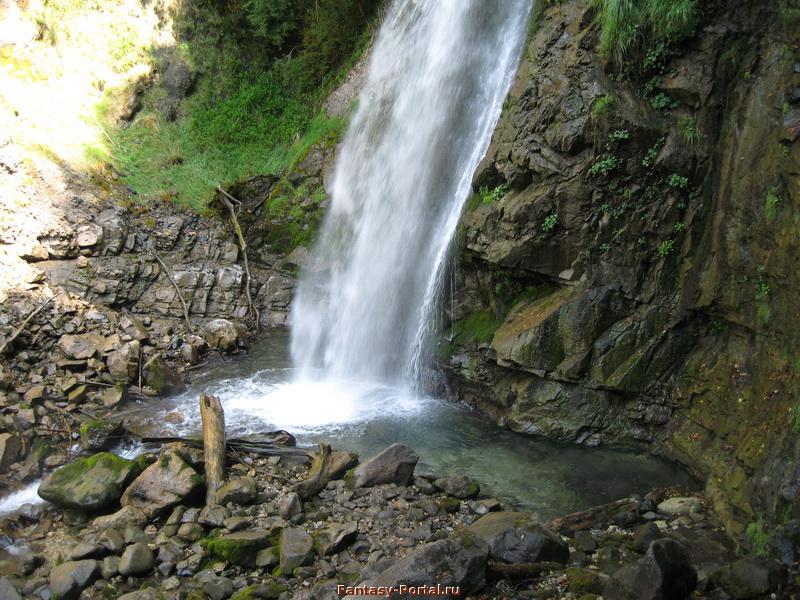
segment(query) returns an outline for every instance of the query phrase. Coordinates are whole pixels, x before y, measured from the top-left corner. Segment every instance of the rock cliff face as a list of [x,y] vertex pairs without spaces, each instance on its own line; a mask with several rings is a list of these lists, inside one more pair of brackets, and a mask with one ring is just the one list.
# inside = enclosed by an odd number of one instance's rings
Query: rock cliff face
[[598,36],[591,2],[571,0],[544,6],[534,23],[530,42],[489,151],[475,177],[476,194],[463,214],[452,304],[446,309],[450,323],[439,349],[453,395],[475,405],[514,430],[571,442],[644,448],[678,460],[707,482],[707,490],[731,527],[738,528],[755,521],[781,521],[798,514],[800,491],[800,325],[797,318],[800,182],[800,56],[794,30],[774,3],[706,3],[697,33],[677,49],[653,47],[632,75],[622,74],[597,55]]

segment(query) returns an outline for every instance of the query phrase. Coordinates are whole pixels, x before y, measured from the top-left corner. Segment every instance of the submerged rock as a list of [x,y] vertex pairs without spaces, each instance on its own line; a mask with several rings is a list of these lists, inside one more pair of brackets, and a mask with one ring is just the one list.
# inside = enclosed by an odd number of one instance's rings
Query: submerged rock
[[406,487],[410,482],[419,457],[411,448],[403,444],[394,444],[355,468],[352,479],[352,488],[369,487],[386,484],[395,484]]
[[461,475],[456,475],[439,478],[432,483],[436,489],[456,498],[462,499],[468,499],[475,498],[480,491],[480,485],[474,479]]
[[44,479],[37,491],[40,497],[59,506],[90,512],[109,507],[119,500],[129,482],[141,472],[146,463],[142,459],[128,460],[107,452],[103,452],[90,457],[76,460],[54,471]]

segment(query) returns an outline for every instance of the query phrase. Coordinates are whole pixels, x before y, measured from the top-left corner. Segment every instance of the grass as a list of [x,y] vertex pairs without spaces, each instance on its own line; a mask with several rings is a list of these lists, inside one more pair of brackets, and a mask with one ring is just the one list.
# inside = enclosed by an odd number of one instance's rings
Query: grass
[[473,194],[467,205],[467,210],[471,212],[475,210],[481,205],[489,205],[502,199],[508,192],[508,185],[500,185],[491,189],[486,186],[481,186],[477,194]]
[[757,555],[762,556],[766,556],[768,551],[769,534],[766,532],[763,518],[759,518],[759,519],[749,524],[746,529],[746,536],[750,544],[751,550]]
[[593,103],[592,108],[592,114],[595,118],[608,113],[614,105],[615,99],[613,95],[607,94],[597,98]]
[[489,311],[480,311],[472,314],[462,320],[455,323],[454,328],[455,337],[454,335],[453,343],[461,344],[470,342],[489,343],[491,342],[495,332],[500,325],[502,321],[495,318],[495,315]]
[[765,215],[768,222],[771,222],[775,220],[777,216],[778,210],[782,202],[782,199],[778,193],[778,188],[771,188],[767,194],[765,204]]
[[690,33],[696,24],[698,16],[697,0],[595,0],[597,8],[597,19],[600,29],[600,43],[601,51],[618,64],[622,64],[639,48],[663,42],[677,41]]
[[690,146],[694,145],[701,139],[701,134],[697,124],[696,119],[690,116],[683,116],[678,121],[678,128],[685,143]]

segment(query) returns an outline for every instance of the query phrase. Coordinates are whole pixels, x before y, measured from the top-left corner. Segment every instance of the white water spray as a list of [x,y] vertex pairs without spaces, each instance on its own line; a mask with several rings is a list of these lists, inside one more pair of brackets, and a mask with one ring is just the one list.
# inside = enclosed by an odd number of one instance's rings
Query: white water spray
[[513,79],[529,21],[531,0],[395,0],[387,15],[371,57],[366,84],[337,160],[331,206],[314,253],[317,268],[304,271],[293,308],[292,353],[302,378],[371,381],[400,385],[414,384],[420,373],[448,250],[477,165],[486,151],[508,90]]

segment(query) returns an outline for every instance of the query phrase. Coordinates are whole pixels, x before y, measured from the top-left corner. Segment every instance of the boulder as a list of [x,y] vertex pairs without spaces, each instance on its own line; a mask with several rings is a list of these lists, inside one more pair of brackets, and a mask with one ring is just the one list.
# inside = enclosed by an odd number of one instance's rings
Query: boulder
[[101,575],[104,580],[109,580],[119,574],[119,564],[120,560],[118,556],[113,555],[111,556],[106,556],[103,560],[101,571]]
[[255,565],[255,561],[259,551],[275,544],[278,532],[271,530],[252,530],[233,533],[217,537],[211,537],[201,540],[200,544],[211,557],[246,567],[251,567]]
[[223,526],[226,519],[230,518],[231,514],[229,510],[223,506],[215,505],[208,505],[203,508],[198,517],[198,522],[203,525],[214,528],[218,528]]
[[93,419],[83,423],[79,429],[81,446],[84,450],[89,451],[109,450],[119,443],[125,431],[123,425],[122,421],[104,421]]
[[118,600],[158,600],[159,596],[157,590],[153,588],[145,588],[145,589],[133,591],[125,594],[118,597]]
[[135,379],[138,373],[138,366],[140,354],[140,343],[137,339],[124,344],[109,354],[106,361],[109,372],[116,381],[127,383]]
[[76,600],[80,595],[81,591],[93,583],[100,575],[100,564],[95,560],[82,560],[80,561],[68,561],[52,569],[49,576],[49,585],[53,600]]
[[18,460],[22,447],[20,439],[17,435],[10,433],[0,433],[0,472],[3,472],[9,468],[12,464]]
[[556,535],[534,521],[534,514],[523,512],[501,511],[488,513],[466,528],[467,531],[487,544],[490,555],[493,559],[509,563],[528,563],[545,561],[565,563],[569,560],[569,549],[567,544]]
[[119,500],[129,482],[141,473],[146,463],[142,459],[128,460],[107,452],[102,452],[86,458],[76,460],[55,470],[44,479],[37,490],[40,497],[59,506],[89,512],[107,508]]
[[634,535],[633,540],[634,549],[640,553],[645,553],[649,547],[651,543],[657,539],[664,537],[659,527],[651,522],[643,525],[638,528]]
[[104,340],[103,336],[93,333],[87,333],[78,335],[64,335],[59,339],[58,346],[67,357],[78,360],[82,360],[90,358],[102,350],[104,344]]
[[167,396],[185,391],[186,387],[184,382],[181,376],[159,356],[155,356],[146,363],[143,368],[143,376],[145,383],[161,396]]
[[17,590],[12,584],[6,577],[0,577],[0,598],[3,598],[5,600],[22,600],[22,597]]
[[315,533],[316,544],[319,555],[323,556],[337,553],[343,550],[354,542],[358,533],[358,529],[355,522],[348,522],[343,524],[334,523],[323,529]]
[[662,513],[672,517],[699,512],[701,509],[701,504],[698,498],[692,497],[674,497],[663,501],[658,506],[658,510]]
[[480,487],[477,481],[468,477],[461,475],[457,475],[439,478],[432,483],[436,489],[449,495],[461,499],[468,499],[475,498],[480,491]]
[[209,348],[225,351],[232,351],[237,349],[240,341],[244,342],[246,336],[244,331],[238,326],[229,320],[223,319],[215,319],[205,324],[200,333],[205,340]]
[[217,490],[216,499],[217,504],[224,505],[230,503],[241,505],[247,505],[253,503],[257,498],[257,489],[255,480],[250,477],[241,477],[237,478],[232,478]]
[[119,573],[124,576],[134,575],[133,576],[146,574],[152,569],[155,562],[155,556],[153,552],[145,542],[137,542],[127,547],[120,558],[119,567]]
[[136,478],[125,491],[121,499],[121,505],[126,506],[131,506],[142,511],[148,519],[166,512],[173,507],[202,493],[204,486],[204,482],[197,472],[175,453],[165,453]]
[[303,512],[303,508],[302,501],[299,495],[294,492],[290,492],[280,503],[278,509],[279,514],[285,519],[289,519]]
[[765,596],[783,586],[787,584],[787,572],[785,566],[767,557],[749,556],[728,564],[711,574],[711,580],[734,600],[743,600]]
[[669,538],[662,538],[651,543],[644,557],[637,561],[620,569],[613,574],[603,590],[603,599],[608,600],[685,600],[694,589],[697,583],[697,575],[690,563],[686,552],[682,545]]
[[[399,587],[400,585],[417,586],[436,584],[443,586],[459,586],[462,598],[482,588],[485,584],[485,572],[489,548],[479,539],[469,534],[460,534],[447,539],[423,545],[402,557],[381,573],[363,584],[369,586]],[[415,597],[400,593],[392,595],[392,599],[405,600]],[[349,595],[345,599],[355,599],[361,596]]]
[[104,530],[110,528],[118,530],[122,530],[128,527],[135,527],[142,528],[147,522],[147,517],[141,510],[132,506],[125,506],[113,514],[97,517],[92,524],[95,529]]
[[386,484],[396,484],[402,486],[406,486],[410,483],[414,469],[419,459],[418,455],[408,446],[401,444],[393,444],[375,456],[355,468],[352,479],[352,487],[356,488],[376,486]]
[[312,563],[314,559],[314,539],[304,529],[297,527],[284,529],[281,536],[279,565],[282,573],[291,574],[293,570],[297,567],[308,565]]
[[98,544],[110,553],[118,555],[123,551],[125,544],[123,536],[115,529],[111,528],[107,528],[102,533],[98,540]]

